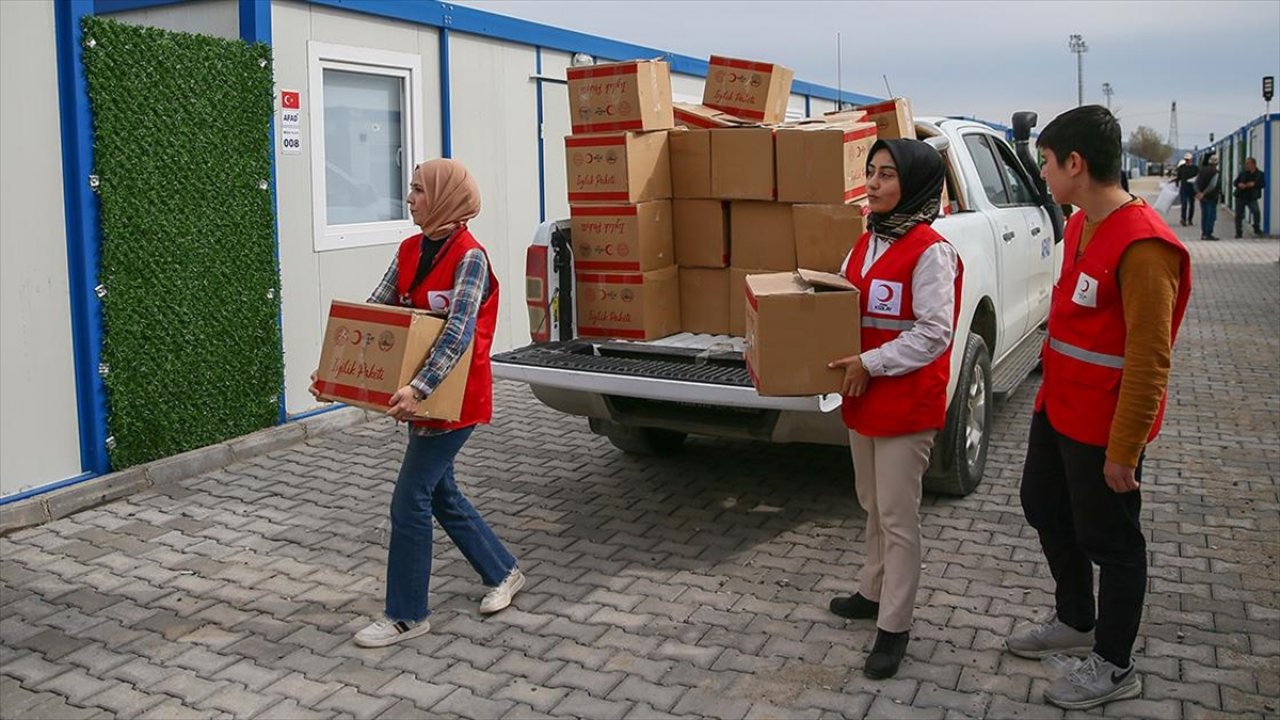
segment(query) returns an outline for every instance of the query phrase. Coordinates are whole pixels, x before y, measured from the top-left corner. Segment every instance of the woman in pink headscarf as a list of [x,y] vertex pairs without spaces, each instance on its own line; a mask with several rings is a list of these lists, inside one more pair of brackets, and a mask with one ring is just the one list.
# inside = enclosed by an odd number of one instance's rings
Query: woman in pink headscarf
[[[496,324],[499,287],[484,249],[467,229],[467,222],[478,215],[481,205],[477,183],[461,162],[438,158],[416,166],[406,201],[414,222],[424,231],[403,241],[386,274],[370,297],[370,302],[426,309],[447,314],[446,326],[416,378],[393,394],[387,414],[410,423],[409,445],[392,495],[385,615],[355,635],[356,645],[379,648],[429,632],[428,594],[432,557],[433,515],[489,588],[480,605],[480,613],[494,613],[508,606],[526,581],[514,558],[455,485],[453,460],[478,424],[490,422],[492,410],[492,381],[489,353]],[[460,420],[454,421],[409,419],[418,403],[430,395],[456,365],[474,340]]]

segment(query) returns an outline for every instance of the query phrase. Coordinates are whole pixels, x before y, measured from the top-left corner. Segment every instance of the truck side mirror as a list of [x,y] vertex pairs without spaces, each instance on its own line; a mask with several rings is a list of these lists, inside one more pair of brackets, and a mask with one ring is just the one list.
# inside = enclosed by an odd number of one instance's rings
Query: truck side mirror
[[1029,141],[1032,128],[1036,126],[1038,119],[1037,113],[1030,111],[1020,111],[1014,113],[1012,117],[1013,134],[1015,141],[1020,142]]

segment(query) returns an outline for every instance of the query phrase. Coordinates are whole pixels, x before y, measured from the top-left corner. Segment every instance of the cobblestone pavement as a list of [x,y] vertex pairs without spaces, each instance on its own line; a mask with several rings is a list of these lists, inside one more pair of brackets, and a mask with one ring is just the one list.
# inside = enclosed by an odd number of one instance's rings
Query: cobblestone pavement
[[[968,499],[925,498],[923,575],[909,656],[897,679],[869,682],[860,673],[873,628],[839,620],[824,609],[831,594],[853,590],[865,522],[853,496],[850,463],[843,449],[697,440],[671,459],[640,459],[622,455],[585,427],[538,404],[523,386],[498,384],[496,423],[476,434],[460,458],[460,483],[520,558],[531,582],[511,608],[490,618],[477,615],[481,585],[450,543],[438,542],[431,633],[398,646],[371,651],[353,647],[349,637],[381,608],[389,494],[403,447],[403,435],[383,422],[361,426],[0,538],[0,714],[7,718],[144,717],[690,717],[1062,717],[1040,701],[1047,679],[1039,664],[1002,653],[1002,640],[1014,623],[1036,615],[1050,603],[1050,576],[1018,506],[1017,486],[1036,377],[998,410],[987,478]],[[1280,242],[1249,240],[1190,244],[1197,285],[1180,343],[1166,429],[1147,459],[1143,516],[1152,554],[1148,605],[1137,650],[1145,692],[1092,715],[1161,718],[1276,716],[1280,699],[1280,519],[1276,477],[1280,476]]]

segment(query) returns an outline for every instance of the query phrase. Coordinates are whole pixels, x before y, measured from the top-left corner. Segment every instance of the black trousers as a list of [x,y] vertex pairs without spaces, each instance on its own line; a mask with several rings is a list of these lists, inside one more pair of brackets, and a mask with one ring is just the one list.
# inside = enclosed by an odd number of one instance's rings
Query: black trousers
[[[1108,488],[1104,476],[1105,448],[1074,441],[1054,430],[1044,412],[1036,412],[1032,420],[1021,488],[1021,500],[1027,522],[1037,531],[1054,580],[1057,615],[1061,621],[1083,632],[1095,627],[1095,652],[1120,668],[1127,667],[1140,624],[1147,581],[1146,542],[1140,526],[1141,490],[1119,494]],[[1099,589],[1095,612],[1092,567],[1099,565]],[[1135,475],[1141,482],[1141,458]]]
[[1235,227],[1235,236],[1242,236],[1243,223],[1247,209],[1250,216],[1251,225],[1256,234],[1260,234],[1260,214],[1258,200],[1257,198],[1244,199],[1237,197],[1234,217]]

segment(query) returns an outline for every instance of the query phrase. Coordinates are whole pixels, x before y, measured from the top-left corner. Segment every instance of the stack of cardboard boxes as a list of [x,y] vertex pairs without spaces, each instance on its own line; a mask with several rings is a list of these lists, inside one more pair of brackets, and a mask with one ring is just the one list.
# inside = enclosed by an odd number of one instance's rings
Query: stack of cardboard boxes
[[[763,318],[782,327],[790,322],[813,333],[813,318],[785,319],[786,313],[747,312],[748,275],[814,270],[835,274],[864,227],[867,153],[878,137],[914,137],[909,107],[903,98],[790,123],[785,119],[793,72],[779,65],[712,56],[701,105],[672,103],[668,65],[659,61],[636,61],[568,70],[573,135],[565,138],[578,306],[579,335],[649,340],[678,332],[747,336],[748,353],[761,351],[760,339],[781,331],[753,326]],[[796,280],[761,282],[772,296],[834,288],[836,279],[796,275]],[[838,373],[814,372],[804,392],[838,379]],[[775,379],[789,371],[770,370]]]
[[569,69],[567,74],[573,134],[565,138],[568,187],[576,281],[578,334],[582,336],[650,340],[679,332],[679,285],[673,249],[669,131],[674,125],[668,63],[658,61],[633,61]]

